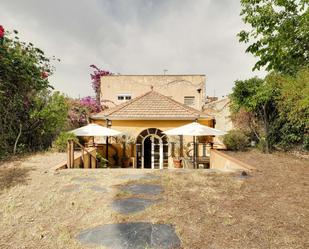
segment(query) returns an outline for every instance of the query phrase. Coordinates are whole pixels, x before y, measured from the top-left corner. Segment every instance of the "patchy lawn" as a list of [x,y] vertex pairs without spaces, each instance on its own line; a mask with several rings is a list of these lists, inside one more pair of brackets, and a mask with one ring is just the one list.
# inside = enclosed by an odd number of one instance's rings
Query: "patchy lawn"
[[[239,248],[292,248],[309,248],[308,240],[309,236],[309,160],[300,159],[283,153],[265,155],[256,151],[229,154],[257,168],[248,179],[242,180],[237,177],[239,173],[212,172],[205,170],[164,170],[160,171],[124,169],[103,170],[64,170],[56,174],[48,169],[65,159],[65,154],[47,153],[30,157],[21,162],[0,165],[0,248],[67,248],[87,248],[74,239],[80,231],[105,224],[140,221],[173,224],[182,244],[182,248],[208,248],[212,249]],[[111,209],[112,200],[134,196],[159,200],[143,211],[129,215],[119,214]],[[133,195],[126,191],[120,190],[120,186],[133,183],[148,183],[162,185],[164,192],[155,196]],[[145,174],[147,172],[161,177],[159,178],[129,180],[118,176],[126,174]],[[95,190],[106,189],[103,193]]]

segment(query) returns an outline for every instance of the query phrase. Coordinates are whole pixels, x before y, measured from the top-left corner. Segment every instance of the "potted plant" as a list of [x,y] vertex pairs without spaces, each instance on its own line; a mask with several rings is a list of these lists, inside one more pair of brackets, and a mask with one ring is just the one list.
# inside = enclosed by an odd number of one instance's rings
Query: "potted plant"
[[107,168],[108,159],[107,161],[103,156],[98,153],[97,154],[96,156],[98,163],[97,167],[100,168]]
[[130,165],[130,159],[127,155],[123,155],[121,159],[122,166],[125,168],[128,168]]
[[129,133],[123,135],[119,138],[118,139],[118,144],[119,142],[122,146],[122,154],[121,161],[122,167],[126,167],[125,168],[130,166],[130,159],[127,155],[127,149],[130,145],[134,143],[134,136],[133,138]]
[[177,145],[176,144],[175,149],[173,157],[173,163],[175,168],[182,168],[182,158],[180,157],[181,153],[181,149],[179,145]]

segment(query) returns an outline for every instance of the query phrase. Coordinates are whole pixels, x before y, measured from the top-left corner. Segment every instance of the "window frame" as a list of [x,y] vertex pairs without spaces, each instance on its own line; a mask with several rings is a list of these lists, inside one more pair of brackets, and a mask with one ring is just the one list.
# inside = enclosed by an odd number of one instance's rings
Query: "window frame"
[[[184,96],[184,104],[188,106],[194,106],[195,104],[195,96]],[[188,103],[189,100],[190,103]]]
[[130,93],[123,93],[115,95],[117,96],[117,100],[120,101],[127,101],[132,99],[132,94]]

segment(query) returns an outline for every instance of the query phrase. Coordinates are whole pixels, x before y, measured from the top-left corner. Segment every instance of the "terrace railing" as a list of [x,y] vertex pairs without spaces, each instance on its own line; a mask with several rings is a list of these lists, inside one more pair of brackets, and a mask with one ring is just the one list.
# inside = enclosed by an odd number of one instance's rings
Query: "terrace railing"
[[85,168],[96,168],[97,166],[98,161],[96,155],[96,150],[94,150],[90,151],[78,142],[73,140],[74,139],[69,139],[67,145],[67,167],[70,168],[74,168],[76,159],[75,156],[75,148],[77,148],[80,150],[81,156],[80,154],[81,162],[81,166]]

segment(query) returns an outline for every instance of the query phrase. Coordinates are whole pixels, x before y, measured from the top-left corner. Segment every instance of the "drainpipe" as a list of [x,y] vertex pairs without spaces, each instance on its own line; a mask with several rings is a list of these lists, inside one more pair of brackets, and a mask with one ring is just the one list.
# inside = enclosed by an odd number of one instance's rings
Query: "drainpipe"
[[201,108],[200,104],[201,100],[201,89],[199,89],[201,88],[197,89],[198,95],[198,108],[196,109],[200,110]]

